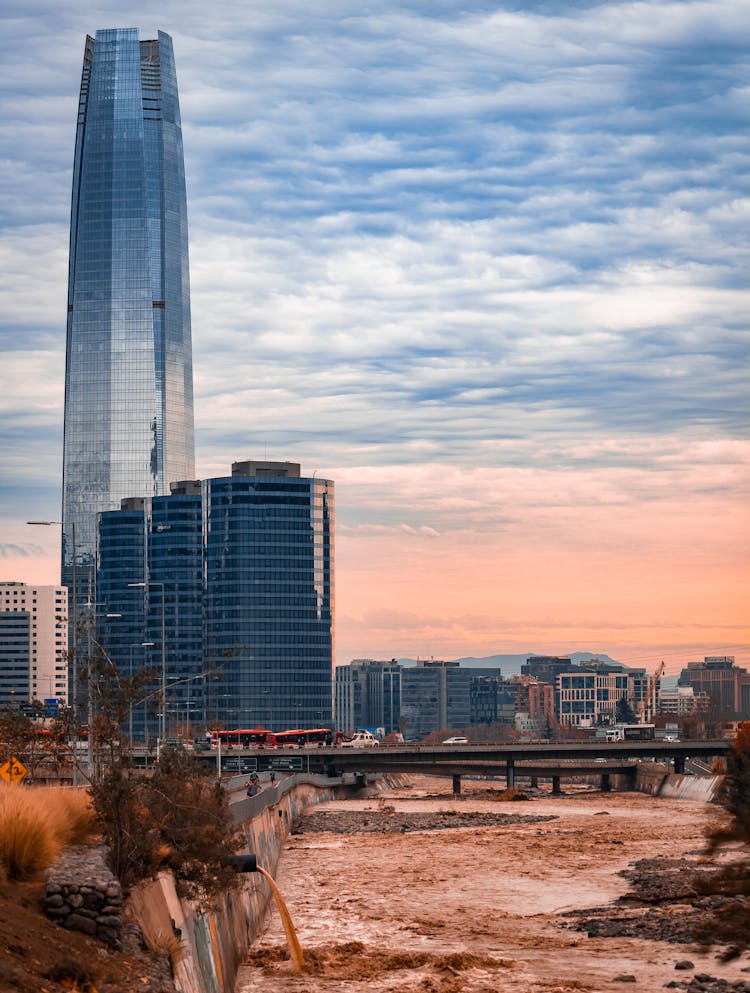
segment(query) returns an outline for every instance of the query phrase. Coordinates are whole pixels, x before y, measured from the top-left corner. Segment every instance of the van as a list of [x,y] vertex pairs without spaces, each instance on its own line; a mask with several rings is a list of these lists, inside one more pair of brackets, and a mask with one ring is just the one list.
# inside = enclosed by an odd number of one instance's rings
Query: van
[[379,741],[370,731],[360,730],[355,732],[351,739],[341,740],[340,747],[360,748],[375,747],[379,747]]

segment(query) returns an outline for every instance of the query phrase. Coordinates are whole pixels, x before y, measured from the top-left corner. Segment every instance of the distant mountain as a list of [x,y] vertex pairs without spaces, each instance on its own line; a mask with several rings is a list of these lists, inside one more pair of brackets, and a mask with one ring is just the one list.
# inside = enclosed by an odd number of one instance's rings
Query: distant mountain
[[[498,654],[480,658],[474,657],[464,657],[450,661],[456,661],[462,666],[478,668],[500,668],[504,676],[521,673],[521,667],[534,652],[529,652],[521,654]],[[582,651],[571,653],[564,657],[570,657],[573,663],[580,663],[596,659],[616,665],[622,664],[605,654]],[[402,666],[415,666],[418,661],[414,659],[397,659]],[[627,665],[622,667],[628,669]]]

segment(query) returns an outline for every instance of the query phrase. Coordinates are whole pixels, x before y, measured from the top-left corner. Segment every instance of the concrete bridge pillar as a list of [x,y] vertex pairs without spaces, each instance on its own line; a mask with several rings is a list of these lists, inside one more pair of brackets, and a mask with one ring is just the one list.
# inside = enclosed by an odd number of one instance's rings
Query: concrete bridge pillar
[[675,774],[684,774],[685,770],[685,760],[683,756],[674,755],[674,770]]
[[515,787],[515,763],[513,757],[508,757],[506,761],[506,788],[511,789]]
[[603,773],[601,776],[601,785],[600,787],[602,792],[607,792],[611,791],[610,773]]
[[560,784],[560,775],[552,775],[552,795],[558,795],[561,793]]
[[461,774],[454,774],[452,777],[452,784],[453,794],[457,796],[461,794]]
[[530,787],[534,789],[538,788],[538,777],[536,776],[532,776],[530,782]]

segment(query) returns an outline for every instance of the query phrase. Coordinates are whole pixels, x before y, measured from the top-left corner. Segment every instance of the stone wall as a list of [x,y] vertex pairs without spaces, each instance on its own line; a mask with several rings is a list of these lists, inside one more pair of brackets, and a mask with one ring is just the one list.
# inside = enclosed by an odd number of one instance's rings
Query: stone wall
[[44,903],[46,914],[67,929],[79,931],[92,936],[118,949],[121,943],[123,900],[121,885],[105,864],[105,851],[102,847],[74,846],[65,850],[47,872]]

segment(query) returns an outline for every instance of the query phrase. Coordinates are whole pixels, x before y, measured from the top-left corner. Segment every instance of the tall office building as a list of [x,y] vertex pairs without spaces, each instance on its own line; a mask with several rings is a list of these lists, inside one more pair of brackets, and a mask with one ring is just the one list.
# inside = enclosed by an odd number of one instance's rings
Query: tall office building
[[157,39],[140,41],[136,29],[101,30],[86,40],[78,112],[72,192],[68,300],[63,473],[63,584],[76,587],[79,602],[92,591],[98,512],[118,508],[124,497],[153,497],[166,492],[170,481],[194,476],[193,403],[186,194],[180,116],[172,41],[161,31]]
[[[301,476],[298,463],[234,462],[231,476],[173,483],[170,496],[124,500],[122,510],[101,513],[97,586],[97,637],[122,672],[148,666],[156,671],[148,706],[137,707],[132,722],[137,737],[165,732],[168,737],[187,726],[266,727],[276,730],[332,725],[332,679],[334,648],[334,483],[328,479]],[[163,728],[157,712],[165,714]]]

